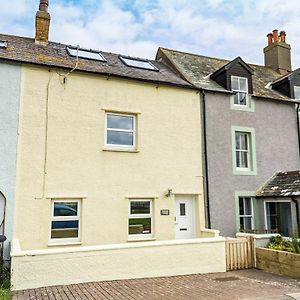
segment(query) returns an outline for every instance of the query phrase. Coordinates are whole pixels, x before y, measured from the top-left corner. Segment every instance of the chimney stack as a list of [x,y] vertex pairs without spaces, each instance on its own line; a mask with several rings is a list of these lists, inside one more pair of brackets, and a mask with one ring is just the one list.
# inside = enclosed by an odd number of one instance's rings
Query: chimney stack
[[286,35],[285,31],[280,31],[278,36],[278,30],[274,29],[272,33],[267,34],[268,41],[268,45],[264,49],[264,56],[265,66],[271,68],[281,74],[284,75],[292,71],[291,62],[291,49],[290,45],[286,43]]
[[48,12],[48,0],[40,0],[39,9],[36,14],[36,26],[35,39],[35,43],[38,44],[45,46],[48,44],[49,33],[50,19],[50,15]]

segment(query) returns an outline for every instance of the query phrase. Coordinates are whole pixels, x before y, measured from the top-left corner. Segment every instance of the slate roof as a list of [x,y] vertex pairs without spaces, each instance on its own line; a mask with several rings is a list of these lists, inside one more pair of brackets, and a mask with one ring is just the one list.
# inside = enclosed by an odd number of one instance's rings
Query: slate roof
[[256,191],[256,197],[283,197],[300,196],[300,171],[288,171],[286,172],[278,172],[264,184],[261,188]]
[[[48,46],[43,46],[35,44],[34,39],[30,38],[1,34],[0,35],[0,41],[7,41],[7,48],[0,48],[0,62],[2,60],[41,65],[51,67],[59,67],[69,69],[74,68],[76,61],[76,57],[69,56],[66,49],[67,45],[53,42],[49,42]],[[119,58],[119,54],[110,53],[101,51],[102,55],[106,58],[107,62],[102,62],[94,60],[79,58],[79,61],[77,70],[88,72],[127,78],[145,81],[189,88],[193,88],[191,84],[182,79],[179,75],[175,73],[167,66],[163,63],[150,60],[153,65],[159,69],[159,71],[153,71],[126,66]]]
[[[186,79],[197,87],[206,90],[218,92],[230,92],[221,86],[209,77],[209,76],[231,62],[228,60],[199,55],[165,48],[159,48],[157,55],[158,58],[161,51],[166,56],[169,61],[173,63],[175,67],[183,76]],[[271,83],[283,76],[268,67],[262,66],[263,65],[247,64],[254,71],[254,75],[252,76],[253,86],[253,96],[268,99],[273,99],[281,101],[294,102],[298,102],[297,100],[289,98],[271,88]]]

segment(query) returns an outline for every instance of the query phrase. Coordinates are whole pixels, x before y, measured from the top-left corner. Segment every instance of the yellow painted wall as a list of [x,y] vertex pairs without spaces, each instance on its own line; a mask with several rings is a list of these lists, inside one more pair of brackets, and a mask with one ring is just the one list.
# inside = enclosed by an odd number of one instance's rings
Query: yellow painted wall
[[150,277],[192,274],[203,273],[222,272],[226,272],[225,245],[225,239],[220,237],[215,238],[205,238],[181,241],[145,242],[129,244],[114,245],[110,247],[82,247],[77,251],[73,249],[62,249],[62,252],[57,249],[34,251],[13,251],[14,255],[12,261],[12,289],[16,290],[55,285],[67,284],[105,280],[109,280]]
[[[174,196],[164,197],[169,187],[176,194],[196,194],[197,220],[198,237],[204,225],[202,178],[199,101],[199,94],[194,90],[162,86],[130,80],[112,78],[84,73],[73,72],[64,83],[58,71],[39,67],[23,66],[19,134],[14,238],[20,241],[22,249],[43,249],[48,248],[51,210],[51,198],[69,197],[74,198],[86,197],[82,200],[81,231],[82,246],[128,242],[128,197],[157,197],[154,201],[154,237],[158,240],[174,239]],[[137,113],[138,153],[103,151],[104,143],[105,109]],[[48,114],[47,147],[46,162],[45,153],[46,114]],[[170,209],[170,216],[160,216],[160,209]],[[48,96],[48,110],[45,108]],[[44,163],[46,172],[44,177]]]

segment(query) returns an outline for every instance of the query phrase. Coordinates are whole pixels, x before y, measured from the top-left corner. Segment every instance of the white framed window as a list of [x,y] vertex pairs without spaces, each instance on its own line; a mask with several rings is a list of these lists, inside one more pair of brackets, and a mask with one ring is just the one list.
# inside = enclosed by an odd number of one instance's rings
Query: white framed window
[[251,165],[251,159],[250,138],[250,133],[246,132],[235,131],[235,150],[236,164],[236,168],[242,170],[249,170]]
[[126,114],[106,112],[105,131],[105,145],[109,147],[116,147],[129,148],[134,149],[136,146],[136,115],[132,114]]
[[300,86],[294,86],[294,98],[300,100]]
[[234,98],[234,105],[243,106],[248,106],[248,96],[247,98],[248,90],[248,79],[243,77],[231,76],[231,88],[234,93],[235,91]]
[[240,196],[238,199],[239,205],[239,219],[240,229],[238,229],[242,232],[248,231],[253,229],[254,224],[253,215],[253,202],[251,197]]
[[152,204],[152,199],[130,199],[129,202],[128,228],[128,234],[130,238],[146,238],[153,237],[153,227]]
[[233,173],[235,175],[256,175],[257,173],[255,143],[255,129],[247,127],[231,126],[232,136],[232,151]]
[[80,239],[80,224],[81,204],[81,200],[69,199],[65,199],[61,200],[57,199],[58,200],[52,200],[51,218],[50,227],[50,242],[78,242]]

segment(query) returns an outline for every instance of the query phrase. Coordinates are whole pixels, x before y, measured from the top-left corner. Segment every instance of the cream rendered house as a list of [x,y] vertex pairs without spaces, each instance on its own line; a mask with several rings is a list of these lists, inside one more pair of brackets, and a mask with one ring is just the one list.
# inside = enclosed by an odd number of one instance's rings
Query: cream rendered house
[[18,63],[21,67],[21,83],[17,157],[17,166],[13,242],[11,254],[12,260],[12,285],[15,290],[51,285],[117,279],[225,271],[225,240],[216,231],[205,229],[205,224],[201,146],[200,96],[198,91],[162,63],[48,42],[49,15],[47,1],[41,1],[36,20],[36,39],[4,35],[0,35],[0,40],[7,42],[6,51],[0,51],[0,60],[9,63]]

